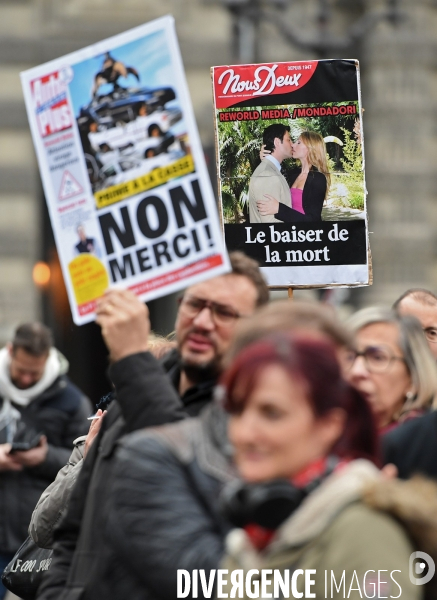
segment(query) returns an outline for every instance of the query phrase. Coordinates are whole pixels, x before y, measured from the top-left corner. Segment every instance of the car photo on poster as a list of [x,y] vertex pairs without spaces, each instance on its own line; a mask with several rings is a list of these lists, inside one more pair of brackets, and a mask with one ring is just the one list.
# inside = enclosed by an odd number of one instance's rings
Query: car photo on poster
[[[111,186],[129,181],[146,174],[155,169],[169,165],[191,154],[190,146],[182,111],[178,103],[176,90],[166,72],[166,62],[168,58],[160,47],[161,39],[149,40],[118,47],[110,52],[106,52],[73,67],[76,76],[70,89],[92,192],[96,193]],[[160,76],[152,75],[151,55],[144,51],[153,42],[157,55],[161,54]],[[74,82],[78,80],[89,84],[75,87]],[[149,56],[148,61],[144,61],[144,56]]]
[[97,191],[106,187],[123,182],[179,159],[187,154],[187,135],[174,135],[171,131],[172,127],[182,119],[182,111],[176,107],[166,107],[167,103],[175,99],[175,91],[171,88],[160,88],[152,90],[145,88],[133,88],[123,89],[118,87],[113,91],[102,96],[96,96],[91,103],[81,108],[77,121],[83,146],[89,176],[93,191]]

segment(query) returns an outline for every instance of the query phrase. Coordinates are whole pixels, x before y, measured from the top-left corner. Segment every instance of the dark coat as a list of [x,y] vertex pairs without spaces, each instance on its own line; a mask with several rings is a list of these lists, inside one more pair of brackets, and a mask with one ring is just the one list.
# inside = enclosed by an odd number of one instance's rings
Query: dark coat
[[[48,576],[41,588],[38,598],[46,600],[74,600],[89,598],[93,600],[115,598],[111,590],[108,594],[99,595],[97,588],[104,579],[103,570],[108,562],[108,544],[105,534],[108,528],[107,500],[113,494],[115,452],[118,441],[123,435],[144,428],[182,420],[187,414],[185,407],[163,369],[150,353],[138,353],[113,364],[110,369],[110,377],[116,388],[117,400],[112,403],[102,423],[102,427],[87,456],[71,498],[67,514],[55,534],[55,550],[54,559]],[[202,405],[212,398],[212,384],[208,393],[204,389]],[[118,566],[111,563],[114,568],[111,577],[117,578]],[[131,597],[124,592],[123,600]]]
[[27,529],[35,506],[44,490],[55,478],[58,472],[67,462],[75,439],[80,436],[86,434],[89,428],[87,417],[91,414],[92,408],[88,399],[65,375],[61,375],[41,395],[34,399],[25,407],[12,404],[21,414],[20,422],[36,433],[45,434],[49,445],[46,461],[35,467],[29,467],[17,472],[7,471],[0,473],[0,552],[15,552],[27,536]]
[[413,475],[419,473],[437,479],[437,411],[433,411],[420,417],[408,421],[400,425],[383,436],[382,445],[384,464],[391,463],[395,464],[398,469],[399,477],[406,480]]
[[[278,212],[274,217],[284,222],[314,222],[321,221],[321,214],[326,193],[327,181],[325,175],[316,170],[312,169],[308,174],[303,190],[302,201],[302,205],[305,215],[281,203],[280,202]],[[293,171],[289,183],[291,187],[301,171]]]
[[[177,596],[177,569],[203,569],[207,571],[217,568],[224,551],[223,542],[230,528],[218,512],[218,498],[222,486],[235,476],[230,464],[230,450],[226,442],[226,423],[223,411],[212,404],[203,411],[201,417],[187,420],[155,429],[138,431],[122,439],[117,455],[112,488],[107,507],[107,518],[104,544],[97,572],[89,581],[83,599],[140,600],[174,600]],[[199,589],[199,599],[204,597]]]
[[78,253],[90,253],[94,252],[95,248],[95,242],[93,238],[86,238],[85,242],[81,240],[75,247]]
[[[197,416],[206,405],[210,403],[216,381],[211,379],[193,386],[186,391],[181,398],[185,411],[188,416]],[[179,354],[177,350],[171,350],[162,360],[162,364],[176,390],[178,390],[181,371]]]

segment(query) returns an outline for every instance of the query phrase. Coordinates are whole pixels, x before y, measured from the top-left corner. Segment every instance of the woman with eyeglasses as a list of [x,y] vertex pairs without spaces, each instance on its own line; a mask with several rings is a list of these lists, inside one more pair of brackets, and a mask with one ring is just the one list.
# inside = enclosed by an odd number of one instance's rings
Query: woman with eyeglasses
[[[240,351],[223,377],[222,382],[225,408],[230,412],[229,437],[234,449],[234,458],[241,480],[228,485],[221,495],[222,514],[236,527],[226,538],[226,557],[220,567],[227,570],[224,592],[230,597],[259,598],[305,597],[326,598],[401,597],[410,600],[422,598],[423,589],[413,584],[408,575],[409,558],[414,549],[407,531],[404,497],[399,481],[385,479],[377,467],[377,432],[370,406],[360,394],[343,380],[334,346],[326,340],[306,334],[284,332],[258,341]],[[415,510],[420,499],[416,491],[410,488]],[[432,510],[437,510],[437,489],[430,483],[435,499]],[[428,525],[431,518],[429,510],[421,515]],[[274,584],[279,575],[284,582],[282,589]],[[241,589],[237,592],[234,586],[240,581]],[[422,542],[416,537],[419,549]]]
[[345,356],[344,366],[347,379],[370,402],[380,433],[386,433],[404,421],[420,415],[430,408],[437,397],[437,373],[435,364],[419,321],[411,316],[401,316],[387,309],[379,308],[369,308],[356,312],[348,323],[355,333],[355,351],[348,352]]

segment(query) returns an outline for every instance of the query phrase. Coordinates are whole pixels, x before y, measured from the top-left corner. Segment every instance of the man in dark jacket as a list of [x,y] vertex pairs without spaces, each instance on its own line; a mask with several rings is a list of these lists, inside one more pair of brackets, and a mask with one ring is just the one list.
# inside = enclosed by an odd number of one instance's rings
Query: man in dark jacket
[[437,479],[437,411],[435,410],[424,415],[410,420],[402,424],[385,434],[382,439],[382,451],[384,464],[394,464],[397,469],[399,478],[406,479],[418,474]]
[[115,290],[108,292],[99,304],[97,313],[103,336],[110,351],[111,365],[109,373],[117,394],[117,401],[113,403],[103,421],[101,429],[88,454],[72,495],[68,512],[55,536],[55,556],[49,574],[37,598],[45,599],[106,599],[110,596],[99,586],[102,581],[101,564],[108,564],[106,553],[108,548],[104,535],[107,525],[106,505],[114,483],[114,455],[118,440],[122,435],[143,428],[179,420],[187,416],[194,416],[211,401],[213,388],[220,370],[221,361],[232,340],[237,322],[268,301],[268,289],[256,263],[239,252],[230,255],[232,272],[191,286],[182,297],[175,327],[178,349],[165,361],[170,377],[166,376],[164,368],[147,351],[147,340],[150,326],[146,307],[127,291]]
[[[0,502],[2,509],[0,513],[0,570],[4,568],[27,535],[27,529],[32,512],[42,492],[54,479],[60,468],[67,462],[75,438],[86,433],[89,425],[87,418],[91,411],[91,405],[86,397],[67,377],[68,362],[52,345],[51,331],[39,322],[19,326],[11,343],[0,351]],[[0,595],[2,599],[6,590],[1,586]]]

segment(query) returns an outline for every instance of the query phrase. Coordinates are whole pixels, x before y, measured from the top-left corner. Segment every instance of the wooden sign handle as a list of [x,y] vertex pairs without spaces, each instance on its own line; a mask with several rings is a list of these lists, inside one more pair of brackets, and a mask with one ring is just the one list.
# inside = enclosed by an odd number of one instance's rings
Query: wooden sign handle
[[293,298],[293,289],[294,288],[290,287],[288,289],[288,296],[291,301]]

